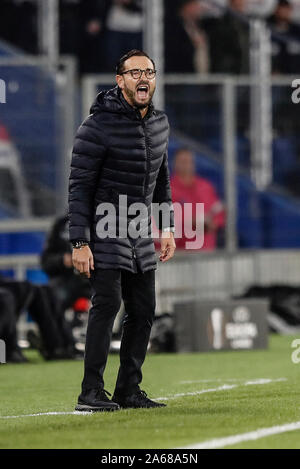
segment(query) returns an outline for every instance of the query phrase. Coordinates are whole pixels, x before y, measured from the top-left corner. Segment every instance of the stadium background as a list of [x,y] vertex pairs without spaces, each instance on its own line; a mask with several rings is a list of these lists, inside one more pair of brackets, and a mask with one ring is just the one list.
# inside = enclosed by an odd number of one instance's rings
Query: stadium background
[[[250,75],[245,75],[242,68],[231,75],[225,70],[216,74],[185,72],[190,65],[183,49],[176,50],[177,64],[167,58],[174,54],[172,43],[176,41],[172,31],[180,2],[145,2],[142,30],[134,33],[109,31],[102,25],[103,33],[89,37],[85,33],[87,26],[108,2],[23,2],[3,1],[1,8],[1,78],[6,81],[7,103],[1,105],[1,149],[0,263],[6,274],[41,282],[47,279],[39,269],[39,257],[47,230],[51,225],[53,218],[66,210],[67,181],[74,130],[88,111],[96,91],[112,86],[114,78],[110,55],[113,48],[117,49],[117,55],[125,50],[130,40],[143,47],[154,57],[159,71],[156,104],[167,111],[172,129],[169,156],[171,171],[174,152],[178,147],[188,146],[195,151],[197,172],[213,183],[226,206],[227,223],[218,254],[196,253],[208,274],[193,286],[196,291],[205,296],[238,294],[255,280],[260,284],[279,283],[298,283],[298,266],[294,264],[294,253],[285,250],[300,248],[299,163],[299,134],[297,114],[298,108],[291,100],[291,85],[300,65],[297,55],[298,36],[289,39],[297,53],[293,55],[293,72],[282,70],[271,75],[267,65],[269,53],[265,38],[261,37],[261,47],[253,40],[255,47],[247,56],[260,54],[265,65],[261,71],[258,57],[254,58]],[[250,2],[245,2],[246,12],[262,14],[263,21],[272,14],[276,2]],[[184,274],[177,279],[175,259],[167,275],[170,285],[161,288],[169,289],[185,282],[193,284],[195,277]],[[223,2],[204,2],[204,16],[220,16],[225,13],[214,5]],[[299,17],[299,2],[292,2],[295,6],[293,13],[295,22]],[[246,13],[240,20],[242,27],[248,28],[249,17]],[[249,87],[249,81],[257,76],[261,85]],[[232,269],[233,284],[228,285],[227,268]],[[106,47],[109,34],[113,35],[108,51]],[[219,44],[222,54],[231,54]],[[79,17],[80,7],[85,14]],[[222,268],[215,268],[216,260]],[[104,19],[96,17],[101,25]],[[186,262],[178,256],[177,261]]]
[[[190,148],[195,154],[197,173],[213,184],[226,209],[226,221],[215,251],[177,252],[173,261],[157,269],[158,313],[172,314],[174,305],[178,301],[200,300],[225,301],[244,294],[250,287],[290,286],[298,290],[300,275],[300,194],[298,181],[300,174],[298,105],[292,102],[292,81],[300,76],[300,0],[291,1],[293,33],[279,30],[271,19],[278,1],[247,0],[230,2],[225,0],[188,1],[160,0],[145,1],[49,0],[38,1],[2,0],[0,8],[0,78],[6,83],[6,103],[0,104],[0,267],[2,275],[20,280],[27,279],[36,284],[48,284],[47,276],[40,267],[40,256],[48,232],[56,217],[64,214],[67,206],[67,184],[73,139],[76,128],[86,115],[96,93],[114,85],[113,66],[115,59],[132,47],[142,48],[156,61],[158,80],[155,104],[167,112],[171,126],[169,150],[169,165],[172,173],[174,155],[180,147]],[[247,46],[241,41],[241,60],[216,71],[212,56],[214,28],[210,29],[210,21],[221,22],[226,14],[240,25],[233,33],[248,38]],[[300,303],[297,298],[292,323],[287,322],[281,331],[297,333],[300,322]],[[118,31],[119,23],[109,10],[117,5],[125,5],[128,22]],[[188,23],[196,27],[202,38],[196,47],[186,29]],[[24,340],[30,319],[25,312],[19,323],[20,338]],[[225,43],[217,42],[219,56],[233,58]],[[184,28],[181,14],[186,6],[190,7]],[[182,46],[183,36],[176,36],[183,28],[185,32],[186,49]],[[281,60],[276,60],[278,49],[283,50]]]

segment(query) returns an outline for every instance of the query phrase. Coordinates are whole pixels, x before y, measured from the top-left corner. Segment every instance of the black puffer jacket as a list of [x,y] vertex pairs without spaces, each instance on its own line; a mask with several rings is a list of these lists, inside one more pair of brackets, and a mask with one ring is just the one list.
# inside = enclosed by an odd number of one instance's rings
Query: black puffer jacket
[[122,268],[133,272],[137,272],[137,267],[143,272],[157,268],[154,245],[151,237],[140,237],[134,240],[129,237],[109,237],[102,239],[97,236],[96,225],[103,216],[96,214],[98,204],[105,202],[114,203],[119,221],[119,195],[127,195],[127,205],[137,202],[143,202],[147,207],[147,217],[148,229],[151,225],[151,202],[167,203],[171,221],[166,225],[174,226],[167,156],[169,129],[167,117],[163,112],[155,110],[152,104],[143,120],[139,111],[130,106],[124,98],[118,86],[108,91],[99,93],[91,109],[91,114],[78,129],[73,150],[69,188],[69,219],[70,241],[81,239],[89,240],[95,263],[95,268],[114,269]]

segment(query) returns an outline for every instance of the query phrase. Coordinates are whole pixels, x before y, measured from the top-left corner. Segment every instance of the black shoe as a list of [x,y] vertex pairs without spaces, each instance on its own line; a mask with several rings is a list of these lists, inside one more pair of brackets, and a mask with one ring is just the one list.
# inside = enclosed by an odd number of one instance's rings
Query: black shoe
[[22,351],[18,348],[15,349],[7,353],[6,360],[7,363],[28,363],[28,359],[23,355]]
[[122,408],[152,408],[165,407],[167,404],[156,402],[148,398],[146,393],[142,390],[138,390],[133,394],[125,396],[119,396],[115,394],[111,399],[118,404]]
[[73,357],[70,353],[69,351],[64,348],[55,348],[57,349],[49,350],[41,349],[40,352],[43,357],[46,361],[66,360],[70,360],[74,358]]
[[29,330],[27,333],[27,339],[30,345],[30,348],[37,350],[39,350],[42,348],[42,344],[41,339],[39,334],[32,330]]
[[109,392],[103,389],[95,388],[97,389],[89,389],[81,393],[78,399],[78,403],[75,408],[76,411],[86,411],[90,412],[105,411],[115,411],[120,409],[119,405],[108,398],[107,394],[111,396]]

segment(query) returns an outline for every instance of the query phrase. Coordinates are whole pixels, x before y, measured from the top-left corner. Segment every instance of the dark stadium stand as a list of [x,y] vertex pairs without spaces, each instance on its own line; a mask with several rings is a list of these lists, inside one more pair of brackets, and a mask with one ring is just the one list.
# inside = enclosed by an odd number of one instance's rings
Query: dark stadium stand
[[[54,200],[57,183],[57,175],[55,171],[61,148],[59,136],[60,128],[60,118],[58,96],[54,79],[50,72],[44,67],[31,64],[17,66],[1,65],[1,78],[7,83],[9,103],[5,113],[1,114],[1,123],[7,130],[13,143],[16,147],[21,156],[22,169],[26,183],[31,195],[33,214],[51,214],[51,208],[49,213],[40,213],[40,211],[49,212],[50,200]],[[0,58],[6,57],[11,58],[20,56],[20,52],[0,41]],[[42,204],[46,201],[46,197],[39,197],[43,200],[37,200],[39,194],[47,194],[47,207]],[[4,209],[0,205],[0,218],[8,215]],[[52,203],[52,211],[56,205]]]

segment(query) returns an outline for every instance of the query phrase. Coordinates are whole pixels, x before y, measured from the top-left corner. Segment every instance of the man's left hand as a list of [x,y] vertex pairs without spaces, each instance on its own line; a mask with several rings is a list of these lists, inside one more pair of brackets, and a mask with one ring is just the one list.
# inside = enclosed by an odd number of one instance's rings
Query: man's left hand
[[173,233],[171,232],[162,232],[161,239],[161,245],[160,256],[159,258],[161,262],[166,262],[173,257],[175,252],[176,246]]

